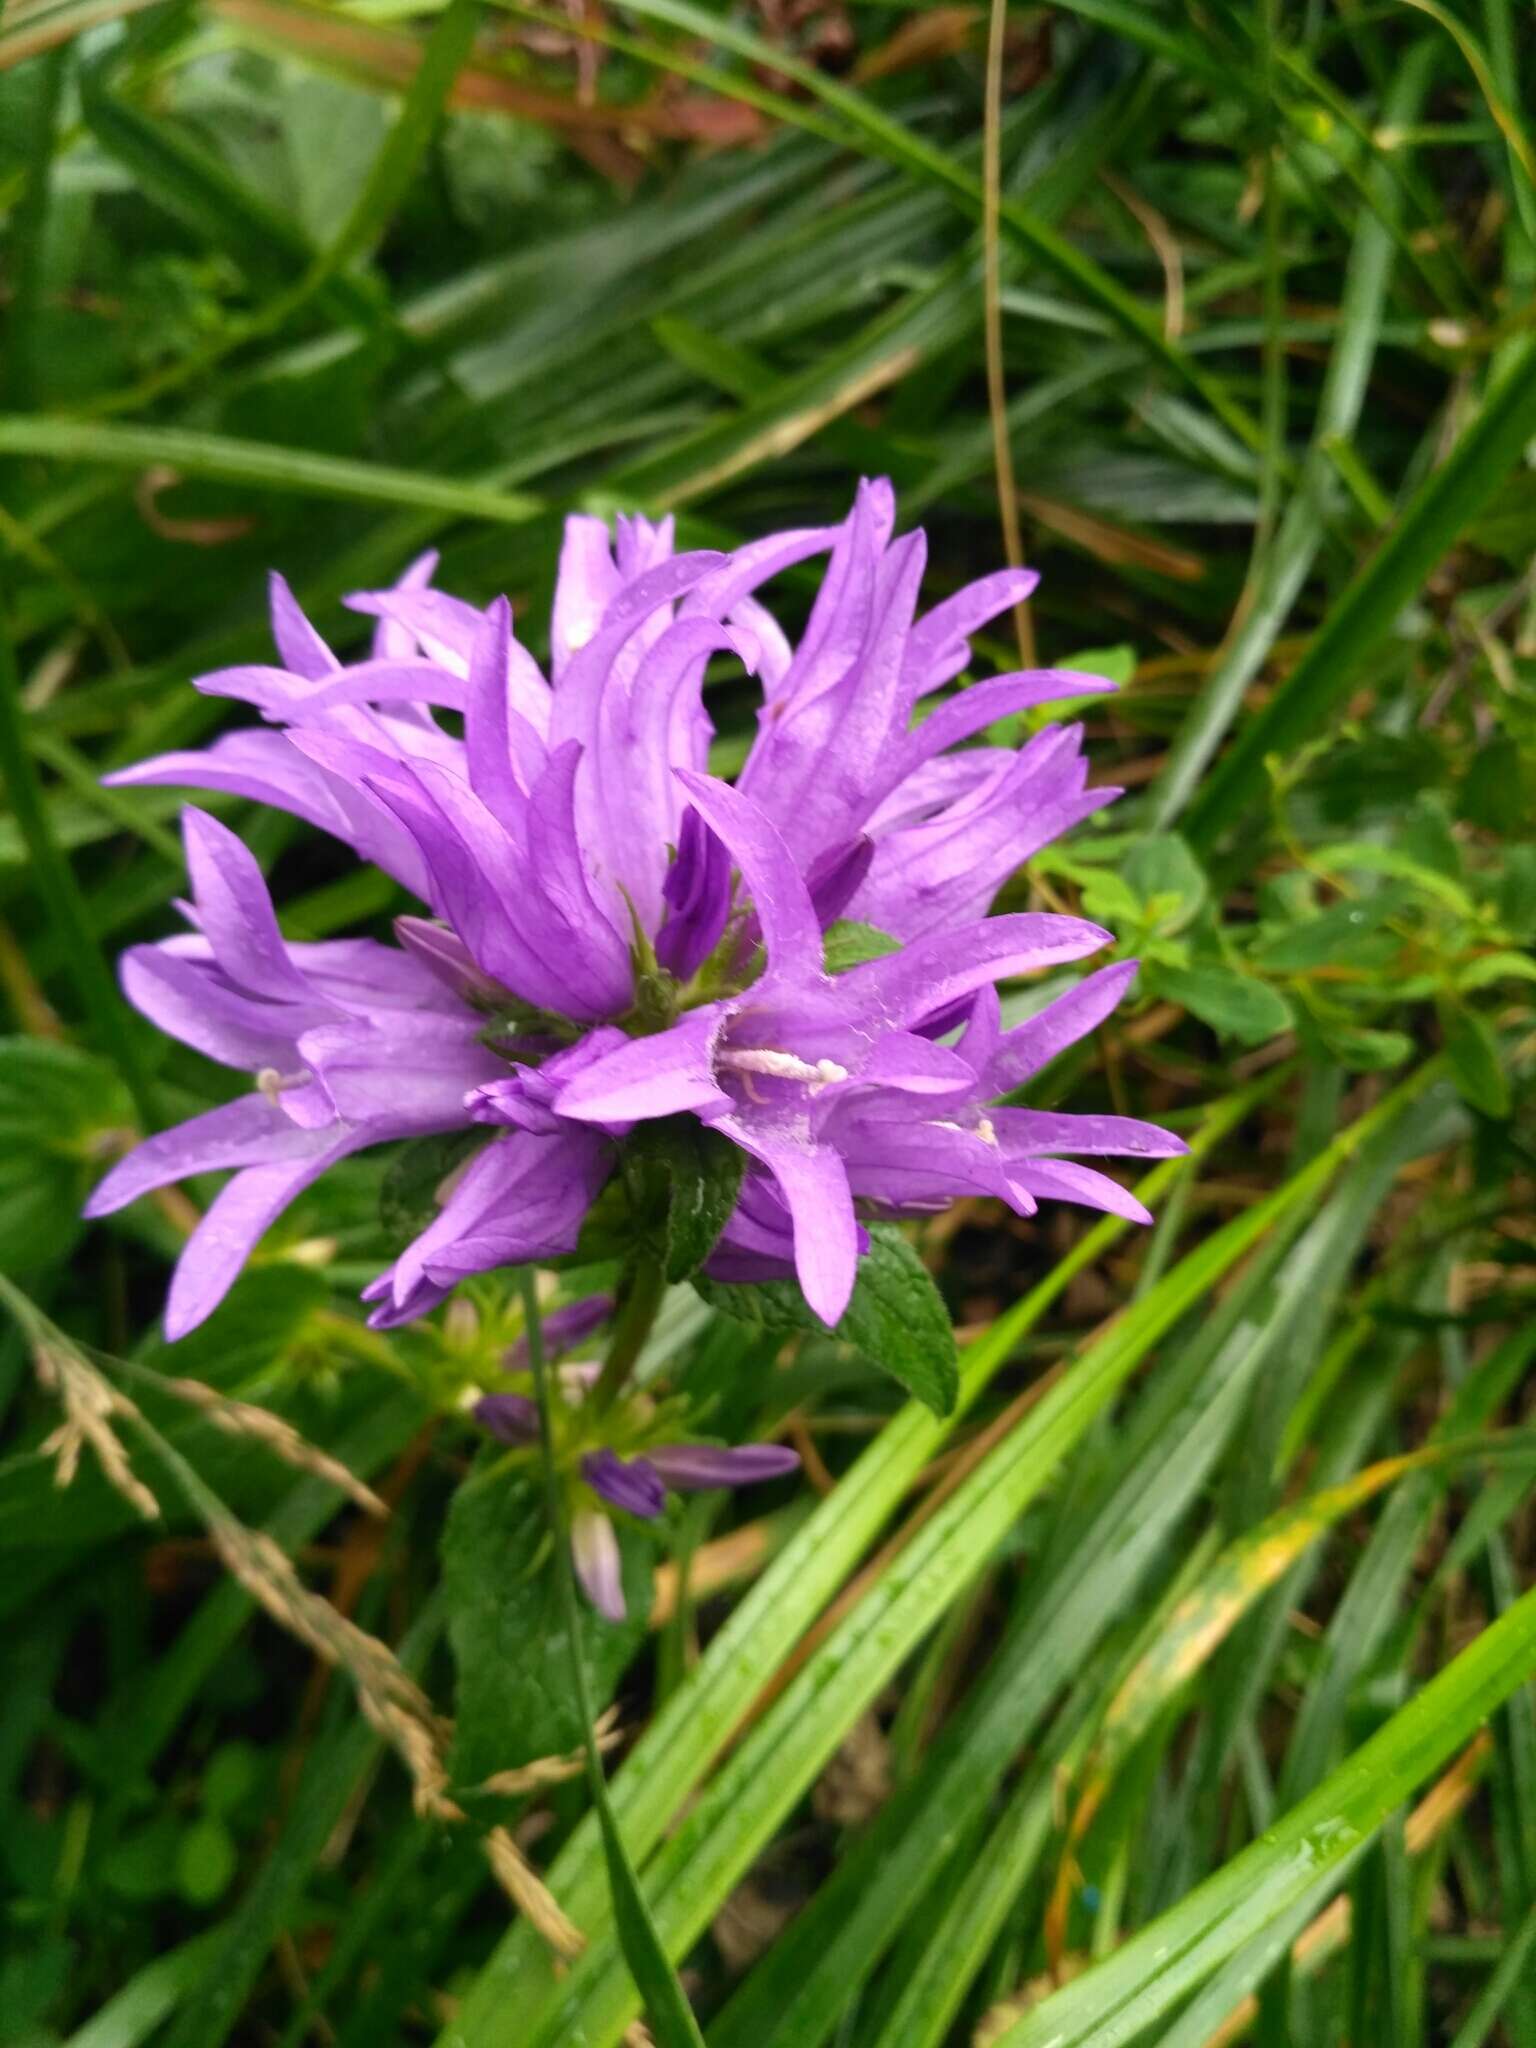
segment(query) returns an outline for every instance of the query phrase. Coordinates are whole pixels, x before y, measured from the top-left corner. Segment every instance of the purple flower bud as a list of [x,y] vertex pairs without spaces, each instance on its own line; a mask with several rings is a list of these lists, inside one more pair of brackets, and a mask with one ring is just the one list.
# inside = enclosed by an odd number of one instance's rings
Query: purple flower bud
[[653,1519],[661,1514],[665,1505],[665,1487],[656,1469],[644,1458],[626,1461],[608,1447],[583,1456],[581,1463],[582,1476],[595,1492],[614,1506],[644,1519]]
[[621,1622],[627,1617],[622,1581],[622,1563],[617,1537],[612,1524],[604,1513],[594,1510],[582,1510],[573,1517],[571,1533],[573,1559],[580,1582],[594,1608],[610,1621]]
[[[608,1320],[614,1309],[613,1297],[604,1293],[584,1298],[556,1309],[543,1319],[541,1328],[546,1357],[553,1358],[582,1342]],[[527,1334],[516,1339],[503,1355],[502,1363],[505,1370],[514,1371],[526,1368],[529,1358]]]
[[676,858],[666,876],[662,893],[669,912],[655,943],[659,963],[680,980],[688,980],[709,956],[723,933],[731,908],[731,860],[726,848],[691,805],[683,813]]
[[446,987],[468,1000],[493,1003],[506,1000],[506,990],[479,969],[466,945],[451,929],[430,920],[410,915],[400,915],[392,922],[395,935],[402,947],[422,963]]
[[537,1443],[540,1435],[538,1412],[535,1402],[524,1395],[513,1393],[499,1393],[484,1396],[475,1403],[472,1412],[476,1420],[502,1443],[519,1446]]
[[647,1460],[669,1489],[689,1491],[746,1485],[781,1477],[798,1469],[801,1459],[788,1447],[769,1444],[750,1444],[729,1449],[701,1444],[678,1444],[654,1447],[647,1452]]

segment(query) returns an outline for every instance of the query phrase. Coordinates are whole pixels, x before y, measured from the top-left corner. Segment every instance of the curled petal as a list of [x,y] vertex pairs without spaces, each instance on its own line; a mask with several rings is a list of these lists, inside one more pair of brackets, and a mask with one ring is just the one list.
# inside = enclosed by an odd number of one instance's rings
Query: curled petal
[[819,922],[804,879],[781,834],[757,806],[730,786],[704,775],[678,769],[677,776],[705,821],[724,843],[741,873],[761,927],[772,970],[811,978],[819,974],[822,952]]
[[559,1116],[602,1125],[620,1124],[689,1111],[717,1111],[730,1108],[732,1099],[717,1085],[712,1058],[729,1013],[725,1005],[713,1004],[692,1009],[667,1031],[629,1041],[576,1075],[562,1087],[552,1106]]

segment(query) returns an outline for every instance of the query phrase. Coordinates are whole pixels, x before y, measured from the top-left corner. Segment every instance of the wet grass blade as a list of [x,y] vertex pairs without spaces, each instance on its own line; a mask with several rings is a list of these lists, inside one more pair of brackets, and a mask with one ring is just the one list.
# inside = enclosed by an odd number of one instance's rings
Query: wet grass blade
[[1003,2036],[999,2048],[1124,2048],[1171,2010],[1231,1955],[1304,1900],[1315,1896],[1331,1875],[1341,1877],[1362,1845],[1412,1790],[1439,1769],[1472,1735],[1485,1718],[1536,1670],[1536,1593],[1534,1588],[1482,1633],[1315,1791],[1173,1909],[1136,1933],[1113,1957],[1043,2002]]
[[1527,343],[1498,381],[1448,457],[1419,490],[1390,533],[1335,606],[1301,660],[1211,774],[1185,818],[1185,834],[1200,848],[1212,847],[1262,792],[1266,761],[1273,755],[1283,760],[1324,729],[1329,718],[1359,682],[1361,667],[1386,637],[1400,613],[1515,464],[1536,427],[1536,343]]

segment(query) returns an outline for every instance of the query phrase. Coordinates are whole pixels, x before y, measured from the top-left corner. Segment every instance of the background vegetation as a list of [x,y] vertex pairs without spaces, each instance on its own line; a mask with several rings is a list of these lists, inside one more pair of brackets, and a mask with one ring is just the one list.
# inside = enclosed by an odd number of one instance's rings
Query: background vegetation
[[[417,5],[415,0],[13,0],[0,17],[0,540],[10,661],[0,668],[1,1259],[11,1320],[3,1344],[0,2042],[106,2048],[432,2042],[447,2048],[612,2048],[642,2009],[658,2041],[694,2039],[629,1909],[620,1937],[586,1785],[548,1770],[488,1794],[471,1783],[576,1746],[562,1647],[528,1572],[529,1499],[448,1514],[474,1446],[453,1405],[518,1327],[513,1279],[388,1342],[361,1326],[354,1292],[398,1241],[400,1182],[357,1162],[305,1198],[212,1324],[167,1352],[155,1319],[188,1206],[175,1196],[85,1231],[78,1200],[125,1135],[216,1100],[231,1080],[128,1019],[107,965],[125,941],[163,934],[181,878],[174,791],[103,791],[104,768],[207,736],[228,713],[187,678],[266,651],[262,571],[279,566],[343,649],[359,635],[340,599],[435,545],[448,586],[543,617],[565,511],[673,507],[691,545],[839,515],[858,472],[888,472],[931,535],[935,592],[1001,559],[995,404],[1004,406],[1041,658],[1114,672],[1127,687],[1085,710],[1099,778],[1131,794],[1011,886],[1015,898],[1086,909],[1146,963],[1136,1000],[1046,1092],[1171,1121],[1197,1152],[1154,1173],[1156,1229],[963,1205],[918,1240],[961,1329],[961,1404],[939,1420],[847,1346],[749,1335],[678,1290],[648,1363],[804,1451],[806,1479],[668,1522],[651,1624],[611,1635],[594,1676],[615,1702],[610,1793],[626,1852],[711,2047],[1536,2045],[1536,1525],[1531,1512],[1536,704],[1536,195],[1529,14],[1512,0],[1105,1],[1000,10],[846,0]],[[397,909],[392,885],[290,820],[214,798],[264,861],[293,937],[367,928]],[[370,1483],[390,1512],[277,1432],[274,1413]],[[749,707],[719,693],[723,761]]]

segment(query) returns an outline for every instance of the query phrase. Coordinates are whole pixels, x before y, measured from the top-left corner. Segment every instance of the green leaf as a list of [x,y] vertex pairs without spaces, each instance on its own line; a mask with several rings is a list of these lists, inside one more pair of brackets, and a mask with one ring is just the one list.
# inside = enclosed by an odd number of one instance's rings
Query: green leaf
[[181,1838],[176,1857],[176,1883],[182,1897],[193,1906],[206,1907],[215,1903],[228,1888],[237,1867],[238,1853],[232,1836],[223,1821],[215,1815],[205,1813],[187,1827]]
[[1130,684],[1135,673],[1137,659],[1134,646],[1128,643],[1120,643],[1113,646],[1093,648],[1076,651],[1063,658],[1056,665],[1067,670],[1102,677],[1123,688]]
[[1402,1065],[1413,1055],[1414,1046],[1411,1037],[1400,1031],[1330,1025],[1321,1028],[1318,1035],[1329,1053],[1352,1072],[1388,1072]]
[[624,1956],[643,2000],[651,2034],[658,2048],[704,2048],[703,2038],[691,2008],[662,1945],[615,1820],[600,1772],[593,1786],[613,1901],[615,1925]]
[[1492,1028],[1479,1014],[1463,1007],[1443,1013],[1445,1048],[1452,1077],[1461,1096],[1471,1107],[1490,1118],[1505,1119],[1511,1114],[1511,1090]]
[[1505,979],[1527,981],[1536,980],[1536,960],[1528,954],[1505,950],[1500,950],[1475,958],[1456,972],[1456,987],[1462,992],[1479,990]]
[[837,975],[865,962],[887,956],[899,950],[903,942],[873,925],[854,920],[836,920],[824,932],[824,967],[828,975]]
[[[948,1312],[933,1280],[898,1227],[887,1224],[869,1225],[870,1251],[860,1259],[853,1297],[834,1334],[891,1376],[938,1415],[947,1415],[955,1406],[959,1385],[956,1349]],[[825,1335],[827,1329],[805,1301],[797,1282],[787,1280],[732,1286],[696,1275],[694,1285],[709,1303],[745,1323],[788,1334],[807,1331]]]
[[659,1182],[657,1193],[664,1212],[664,1274],[670,1284],[688,1279],[709,1255],[737,1203],[745,1160],[745,1154],[722,1134],[707,1129],[695,1117],[683,1115],[642,1123],[626,1147],[626,1162],[633,1160],[642,1174]]
[[1390,883],[1368,895],[1341,902],[1290,929],[1263,938],[1252,948],[1253,963],[1271,972],[1304,972],[1321,966],[1351,963],[1362,938],[1377,931],[1411,904],[1414,892],[1404,884]]
[[47,1268],[66,1256],[81,1231],[80,1205],[112,1155],[110,1140],[132,1125],[132,1108],[121,1082],[108,1063],[69,1046],[37,1038],[0,1038],[0,1267],[16,1275]]
[[[454,1777],[466,1787],[538,1757],[575,1752],[584,1742],[584,1728],[573,1690],[565,1619],[540,1488],[529,1473],[509,1470],[500,1454],[488,1451],[452,1499],[442,1541],[444,1588],[448,1606],[448,1631],[456,1668]],[[596,1711],[606,1706],[624,1669],[645,1637],[651,1595],[648,1545],[621,1526],[627,1620],[615,1625],[582,1604],[579,1645]]]
[[201,1796],[205,1811],[227,1820],[246,1804],[256,1790],[262,1776],[262,1753],[251,1743],[240,1739],[222,1743],[210,1758],[202,1777]]
[[108,1887],[122,1898],[142,1902],[166,1897],[177,1887],[178,1860],[184,1829],[174,1812],[164,1808],[144,1824],[120,1836],[100,1859],[99,1874]]
[[410,1140],[401,1148],[386,1170],[379,1192],[380,1225],[391,1241],[402,1245],[419,1234],[434,1220],[441,1206],[440,1191],[446,1179],[457,1170],[486,1138],[482,1130],[468,1130]]
[[1183,929],[1202,908],[1208,897],[1208,883],[1203,869],[1185,841],[1175,833],[1156,833],[1139,840],[1127,855],[1121,871],[1126,881],[1146,904],[1160,898],[1172,899],[1168,913],[1158,919],[1159,929],[1171,934]]
[[1255,977],[1222,967],[1202,966],[1183,968],[1159,966],[1148,977],[1149,991],[1178,1003],[1217,1031],[1249,1045],[1259,1045],[1289,1027],[1292,1020],[1288,1005],[1279,993]]

